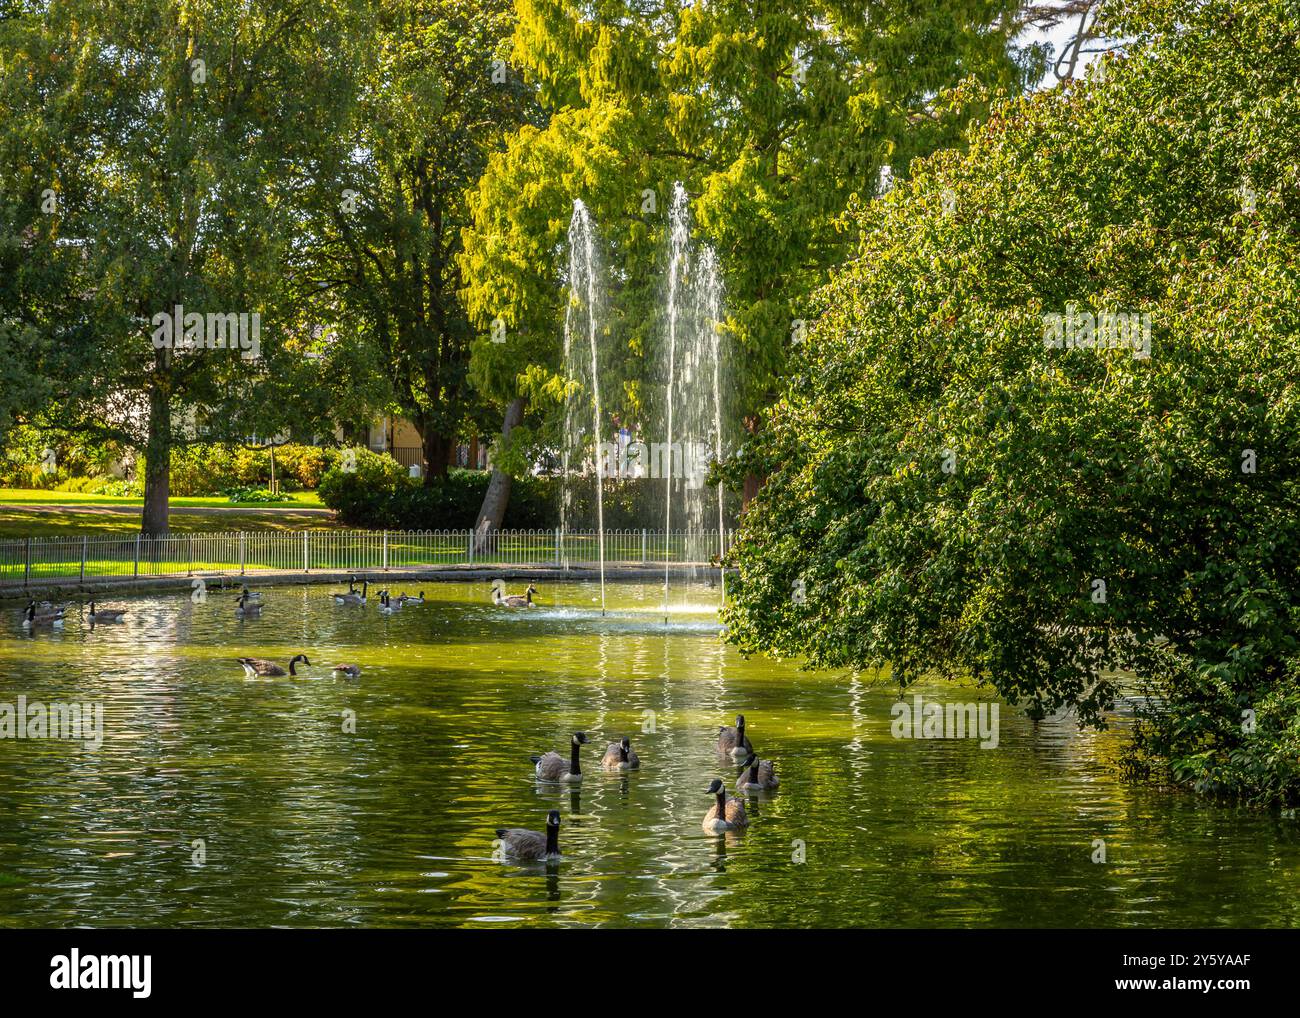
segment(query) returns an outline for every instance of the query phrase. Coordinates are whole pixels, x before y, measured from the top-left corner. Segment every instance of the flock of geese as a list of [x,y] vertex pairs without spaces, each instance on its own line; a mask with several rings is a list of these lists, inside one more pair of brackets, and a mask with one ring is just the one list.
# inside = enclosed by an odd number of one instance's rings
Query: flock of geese
[[[32,599],[22,613],[22,627],[26,630],[62,627],[71,603],[38,602]],[[306,655],[301,653],[294,656],[285,667],[271,660],[251,657],[236,658],[248,678],[296,677],[298,663],[312,667]],[[523,594],[505,595],[503,587],[504,581],[493,580],[493,604],[499,607],[530,609],[536,607],[532,597],[538,590],[531,582]],[[235,616],[241,619],[260,619],[264,606],[263,594],[241,584],[235,608]],[[388,589],[378,591],[378,609],[381,615],[390,615],[408,606],[418,606],[426,603],[424,591],[412,596],[402,592],[394,599]],[[364,607],[369,601],[369,580],[363,580],[358,590],[356,577],[351,575],[346,592],[333,592],[329,595],[336,606]],[[121,622],[127,613],[124,609],[98,609],[92,599],[86,606],[85,618],[92,624]],[[360,677],[361,667],[354,663],[340,663],[330,667],[334,674],[352,679]],[[218,590],[226,589],[224,583]]]
[[[297,663],[312,667],[307,655],[299,653],[290,660],[286,668],[271,660],[249,657],[236,658],[248,678],[297,677]],[[370,601],[368,580],[363,579],[358,589],[356,576],[350,576],[347,591],[332,592],[329,596],[334,604],[341,607],[365,607]],[[388,589],[380,589],[377,594],[378,611],[383,615],[390,615],[406,607],[425,605],[426,599],[424,591],[412,596],[402,592],[394,599]],[[264,602],[260,592],[251,591],[242,585],[236,608],[236,615],[241,618],[260,617]],[[514,608],[533,608],[532,596],[537,590],[531,583],[524,595],[504,596],[501,592],[500,581],[493,581],[494,604]],[[329,667],[333,674],[350,679],[360,678],[361,668],[357,663],[339,663]]]
[[[37,602],[33,599],[22,612],[22,628],[29,630],[41,628],[57,628],[63,626],[67,611],[72,607],[71,603],[56,604],[48,601]],[[122,621],[125,615],[125,610],[107,609],[97,609],[95,602],[91,600],[86,607],[85,617],[91,624],[114,623]]]
[[[759,759],[746,732],[744,715],[737,715],[735,726],[720,726],[717,741],[718,757],[741,761],[741,770],[734,785],[738,792],[750,794],[777,789],[780,783],[773,761]],[[497,828],[496,833],[505,855],[521,861],[542,861],[558,859],[562,854],[559,847],[560,811],[550,810],[544,832],[520,828]],[[570,783],[582,781],[580,749],[590,741],[585,732],[576,732],[571,736],[568,759],[556,751],[530,756],[538,781],[552,783]],[[718,834],[745,828],[749,822],[743,800],[727,793],[725,782],[715,777],[706,792],[716,798],[703,818],[702,827],[706,832]],[[609,743],[600,762],[601,769],[608,772],[624,772],[640,769],[640,759],[625,735],[617,742]]]

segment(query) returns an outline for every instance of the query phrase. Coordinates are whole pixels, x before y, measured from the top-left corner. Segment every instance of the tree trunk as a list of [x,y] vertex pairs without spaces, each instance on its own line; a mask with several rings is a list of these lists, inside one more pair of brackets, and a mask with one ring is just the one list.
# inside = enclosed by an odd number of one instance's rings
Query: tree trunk
[[150,393],[149,433],[145,453],[146,458],[144,500],[141,528],[143,534],[154,536],[166,534],[169,528],[169,496],[170,474],[171,430],[169,395],[156,381]]
[[449,459],[449,449],[453,448],[454,439],[438,434],[430,427],[419,425],[422,444],[422,452],[425,462],[424,485],[429,486],[446,476]]
[[[477,547],[482,547],[488,531],[500,529],[508,505],[512,483],[511,475],[500,470],[494,464],[489,484],[475,527]],[[501,445],[506,443],[514,427],[522,421],[524,404],[523,397],[516,397],[507,407],[501,433]]]

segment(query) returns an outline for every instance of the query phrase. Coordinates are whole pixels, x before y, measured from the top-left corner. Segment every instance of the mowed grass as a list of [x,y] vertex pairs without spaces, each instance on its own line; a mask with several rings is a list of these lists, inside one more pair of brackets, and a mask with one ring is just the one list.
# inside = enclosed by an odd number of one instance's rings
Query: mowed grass
[[[130,534],[140,530],[142,499],[47,490],[0,488],[0,538]],[[243,531],[287,531],[339,529],[331,515],[301,511],[324,508],[316,491],[287,493],[278,502],[238,505],[220,496],[171,498],[170,529],[177,533],[209,533]],[[187,510],[223,509],[219,512],[187,512]]]
[[[140,513],[100,513],[72,510],[49,512],[36,512],[15,507],[0,505],[0,538],[132,534],[140,530]],[[291,510],[251,511],[197,514],[173,508],[170,517],[170,530],[176,533],[199,533],[321,530],[344,529],[329,515],[296,513]]]
[[[142,499],[138,498],[37,489],[0,488],[0,504],[88,505],[142,507]],[[271,509],[284,508],[324,508],[316,491],[282,493],[281,499],[273,502],[251,504],[249,508]],[[236,505],[223,496],[206,496],[202,497],[174,497],[169,500],[173,510],[185,508],[230,508]]]

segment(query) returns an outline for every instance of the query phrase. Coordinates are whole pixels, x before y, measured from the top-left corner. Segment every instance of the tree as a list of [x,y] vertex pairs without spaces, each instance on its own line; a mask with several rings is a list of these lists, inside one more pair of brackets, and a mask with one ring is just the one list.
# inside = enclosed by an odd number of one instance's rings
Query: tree
[[30,6],[0,27],[0,131],[6,204],[45,213],[27,221],[22,257],[58,269],[13,298],[19,308],[44,309],[32,326],[47,329],[40,371],[54,385],[50,404],[29,416],[37,426],[116,439],[145,453],[144,532],[161,533],[167,529],[170,451],[178,442],[236,441],[293,428],[304,433],[329,430],[351,345],[345,340],[327,345],[294,299],[285,274],[303,168],[331,137],[348,101],[349,36],[356,12],[348,0],[329,0],[306,7],[290,0],[251,5],[225,0],[191,8],[159,0],[58,0]]
[[327,314],[349,321],[376,346],[376,362],[395,410],[411,419],[422,434],[428,484],[445,474],[457,438],[483,430],[484,411],[468,381],[469,344],[473,333],[458,292],[464,286],[459,263],[462,230],[468,223],[466,191],[475,183],[489,154],[530,112],[529,96],[516,75],[494,75],[493,60],[514,20],[509,0],[388,0],[376,6],[366,62],[358,69],[357,101],[332,162],[317,178],[312,193],[314,212],[300,261],[305,295]]
[[[812,667],[889,667],[901,688],[925,674],[968,674],[1036,715],[1068,707],[1085,723],[1102,724],[1125,669],[1138,673],[1156,692],[1148,742],[1177,776],[1268,800],[1295,801],[1300,788],[1296,623],[1300,620],[1300,393],[1296,386],[1300,316],[1298,36],[1300,6],[1293,0],[1149,0],[1117,9],[1112,34],[1134,40],[1127,57],[1107,57],[1089,79],[1000,105],[972,137],[969,153],[944,152],[914,166],[913,178],[886,199],[854,208],[859,253],[817,297],[821,313],[801,363],[751,453],[775,472],[745,519],[734,559],[741,570],[724,614],[729,639],[748,651],[805,656]],[[1136,315],[1139,333],[1131,337],[1113,314]],[[1058,347],[1059,332],[1092,344]],[[1243,710],[1258,713],[1258,727],[1245,732]],[[1149,322],[1150,357],[1138,355]]]
[[[551,115],[543,128],[526,124],[490,162],[472,198],[473,226],[466,232],[464,263],[470,314],[481,327],[497,321],[497,343],[483,335],[475,345],[471,370],[486,392],[503,404],[522,396],[543,415],[565,392],[557,373],[566,231],[575,198],[581,198],[600,227],[611,293],[608,327],[622,356],[611,359],[606,401],[611,420],[644,421],[654,396],[655,353],[661,342],[666,216],[673,183],[680,179],[690,192],[698,234],[716,247],[724,279],[738,417],[752,417],[774,397],[807,295],[846,252],[847,238],[836,225],[854,192],[874,192],[883,165],[904,177],[911,158],[960,141],[962,126],[984,109],[973,91],[939,94],[964,79],[1015,89],[1041,71],[1041,53],[1014,51],[1009,42],[1016,3],[797,3],[792,0],[698,4],[607,2],[579,6],[560,0],[520,0],[511,58]],[[518,441],[546,433],[534,426],[513,429]]]

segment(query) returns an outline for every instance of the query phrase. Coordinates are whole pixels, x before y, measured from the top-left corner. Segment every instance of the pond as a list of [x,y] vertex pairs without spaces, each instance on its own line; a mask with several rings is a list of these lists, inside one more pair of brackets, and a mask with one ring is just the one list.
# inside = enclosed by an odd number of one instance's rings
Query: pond
[[[427,584],[427,602],[383,618],[374,607],[336,608],[324,587],[266,588],[262,618],[237,620],[229,593],[195,605],[185,591],[112,599],[129,612],[121,625],[90,627],[74,609],[62,631],[24,635],[10,605],[0,618],[0,701],[102,703],[104,744],[97,750],[57,739],[0,739],[0,924],[23,926],[863,926],[1296,926],[1300,921],[1300,827],[1293,819],[1210,806],[1189,796],[1125,784],[1115,776],[1124,727],[1081,736],[1069,718],[1035,724],[1004,706],[996,749],[972,739],[903,739],[890,734],[895,693],[879,677],[801,672],[794,664],[743,658],[718,640],[715,591],[704,585],[676,596],[670,625],[664,626],[657,583],[611,585],[609,617],[600,617],[598,585],[540,583],[536,610],[495,608],[485,582]],[[701,829],[713,777],[733,783],[738,769],[715,755],[717,729],[740,712],[759,753],[777,761],[780,789],[748,799],[750,827],[719,837]],[[562,812],[560,863],[517,865],[493,860],[496,827],[542,828],[551,808]],[[580,787],[538,784],[529,754],[565,749],[577,730],[589,733]],[[247,680],[235,657],[249,655],[285,661],[303,651],[313,663],[297,678]],[[639,772],[615,776],[597,767],[604,745],[627,733],[643,762]],[[983,691],[938,685],[920,691],[938,701],[989,700]],[[334,679],[326,665],[357,661],[359,680]]]

